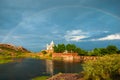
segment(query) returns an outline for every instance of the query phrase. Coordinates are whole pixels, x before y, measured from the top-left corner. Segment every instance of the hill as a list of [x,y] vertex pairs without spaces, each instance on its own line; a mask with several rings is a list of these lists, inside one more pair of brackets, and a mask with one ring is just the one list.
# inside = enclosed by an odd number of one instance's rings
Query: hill
[[12,55],[10,56],[18,55],[24,53],[28,53],[31,52],[21,46],[17,46],[10,44],[0,44],[0,55]]

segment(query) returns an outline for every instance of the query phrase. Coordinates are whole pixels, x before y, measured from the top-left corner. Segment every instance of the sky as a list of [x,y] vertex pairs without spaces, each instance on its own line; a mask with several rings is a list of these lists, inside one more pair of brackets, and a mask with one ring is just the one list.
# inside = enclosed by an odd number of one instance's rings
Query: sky
[[109,45],[116,45],[120,50],[120,0],[0,0],[0,43],[6,43],[13,44],[18,46],[22,46],[29,50],[37,52],[43,49],[45,49],[46,45],[47,44],[48,44],[53,40],[55,44],[63,43],[66,44],[70,43],[75,44],[79,47],[86,50],[90,50],[96,48],[105,47]]

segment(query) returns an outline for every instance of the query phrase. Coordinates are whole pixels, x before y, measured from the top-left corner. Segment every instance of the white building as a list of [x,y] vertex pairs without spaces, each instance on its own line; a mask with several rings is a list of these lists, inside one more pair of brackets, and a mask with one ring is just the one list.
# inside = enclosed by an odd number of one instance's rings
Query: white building
[[46,45],[46,48],[47,52],[53,52],[54,50],[54,48],[53,48],[55,44],[54,43],[52,40],[51,43]]

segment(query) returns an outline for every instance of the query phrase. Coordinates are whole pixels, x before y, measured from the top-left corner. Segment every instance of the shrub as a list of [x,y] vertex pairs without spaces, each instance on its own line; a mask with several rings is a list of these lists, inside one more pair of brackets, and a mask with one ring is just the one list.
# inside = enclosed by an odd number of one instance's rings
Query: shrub
[[47,54],[47,52],[43,50],[42,52],[43,54]]
[[120,55],[114,55],[116,54],[112,55],[108,55],[101,57],[95,61],[88,61],[83,64],[83,67],[85,76],[84,76],[86,80],[115,80],[113,78],[115,77],[113,76],[120,75],[119,73],[120,67],[120,58],[119,60],[120,56]]

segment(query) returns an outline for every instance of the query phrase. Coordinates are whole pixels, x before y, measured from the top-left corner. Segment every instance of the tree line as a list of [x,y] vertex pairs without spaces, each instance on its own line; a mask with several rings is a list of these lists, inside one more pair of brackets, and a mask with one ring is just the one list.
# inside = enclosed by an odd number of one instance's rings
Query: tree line
[[114,45],[109,45],[105,48],[94,48],[93,50],[89,51],[87,51],[78,47],[74,44],[65,44],[67,45],[63,44],[59,44],[57,45],[56,45],[52,48],[54,48],[54,52],[59,53],[78,53],[79,55],[86,56],[100,56],[108,54],[120,54],[120,50]]

